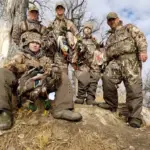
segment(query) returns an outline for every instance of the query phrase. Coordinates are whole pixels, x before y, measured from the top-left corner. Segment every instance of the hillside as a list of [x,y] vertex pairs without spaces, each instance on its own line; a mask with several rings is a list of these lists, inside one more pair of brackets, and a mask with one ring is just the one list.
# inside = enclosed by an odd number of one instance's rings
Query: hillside
[[95,106],[77,105],[75,107],[76,111],[80,111],[83,116],[83,120],[81,122],[75,123],[70,122],[61,120],[55,120],[49,113],[46,117],[43,113],[39,112],[32,113],[28,113],[24,111],[19,111],[16,115],[16,119],[14,127],[10,131],[0,132],[0,150],[150,150],[150,128],[148,125],[150,125],[149,120],[150,122],[150,110],[143,108],[144,119],[147,125],[139,129],[134,129],[128,126],[124,121],[124,117],[119,117],[118,113],[112,113],[108,111],[99,108]]

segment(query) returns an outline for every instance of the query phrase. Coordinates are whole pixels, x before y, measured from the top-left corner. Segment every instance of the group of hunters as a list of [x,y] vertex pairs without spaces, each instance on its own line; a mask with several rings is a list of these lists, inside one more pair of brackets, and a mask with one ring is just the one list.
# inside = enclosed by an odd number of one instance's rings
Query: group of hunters
[[[27,19],[17,24],[13,27],[12,36],[13,41],[18,45],[19,50],[16,55],[1,68],[0,69],[0,130],[10,129],[13,124],[13,118],[12,95],[17,96],[17,107],[21,108],[23,104],[26,103],[27,109],[34,111],[37,109],[35,101],[42,100],[45,109],[49,109],[49,102],[51,102],[51,93],[53,93],[54,98],[53,105],[51,105],[51,113],[54,118],[72,121],[79,121],[82,119],[82,115],[78,112],[74,112],[74,103],[92,105],[115,112],[117,111],[118,103],[118,95],[117,91],[119,83],[123,82],[126,89],[126,104],[128,111],[127,121],[131,127],[140,128],[142,123],[141,115],[143,98],[142,93],[142,80],[141,76],[142,62],[147,61],[147,45],[146,38],[142,32],[135,26],[131,24],[124,25],[115,12],[110,12],[107,16],[107,23],[110,27],[105,45],[100,44],[92,35],[93,31],[93,26],[91,22],[87,22],[84,24],[82,37],[79,33],[73,22],[65,17],[65,6],[62,2],[56,3],[56,18],[47,28],[40,23],[39,18],[39,12],[38,8],[34,6],[29,8],[28,12]],[[68,65],[71,65],[75,71],[75,76],[78,82],[78,89],[76,98],[73,102],[74,91],[68,76]],[[103,93],[104,103],[95,101],[97,85],[100,78],[101,78],[103,87]]]

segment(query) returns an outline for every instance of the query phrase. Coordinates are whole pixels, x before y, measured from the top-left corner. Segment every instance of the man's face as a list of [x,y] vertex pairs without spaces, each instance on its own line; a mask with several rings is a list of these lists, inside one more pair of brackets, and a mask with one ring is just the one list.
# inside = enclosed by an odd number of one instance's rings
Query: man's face
[[120,20],[118,19],[120,18],[111,18],[107,20],[107,24],[109,25],[111,29],[116,29],[116,28],[118,25]]
[[86,36],[87,35],[91,35],[92,32],[91,29],[86,27],[83,31],[84,35]]
[[40,44],[36,42],[31,42],[33,43],[29,43],[29,48],[31,51],[36,53],[37,52],[40,50]]
[[56,9],[56,13],[59,17],[60,16],[64,15],[65,11],[65,10],[62,6],[58,6]]
[[39,12],[34,10],[29,12],[28,13],[28,19],[35,20],[36,22],[39,18]]

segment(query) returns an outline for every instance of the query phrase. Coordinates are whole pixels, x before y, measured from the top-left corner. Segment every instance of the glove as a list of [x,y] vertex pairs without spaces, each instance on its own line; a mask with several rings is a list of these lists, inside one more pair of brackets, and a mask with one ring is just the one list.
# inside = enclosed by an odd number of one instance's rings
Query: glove
[[65,32],[67,31],[67,27],[66,26],[62,26],[62,31],[66,31]]
[[78,36],[77,39],[77,43],[82,43],[82,37]]
[[59,67],[57,66],[52,66],[52,78],[56,80],[60,80],[61,78],[61,72]]

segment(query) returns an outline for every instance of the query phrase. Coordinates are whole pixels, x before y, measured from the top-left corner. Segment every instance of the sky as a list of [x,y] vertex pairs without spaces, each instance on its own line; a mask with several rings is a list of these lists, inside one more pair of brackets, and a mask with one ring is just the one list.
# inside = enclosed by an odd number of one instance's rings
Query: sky
[[[100,20],[101,20],[106,17],[106,15],[110,12],[116,12],[119,16],[119,17],[123,22],[124,24],[131,23],[137,26],[145,35],[147,39],[148,44],[150,45],[150,2],[149,0],[88,0],[87,7],[87,16],[90,15],[88,16],[92,15],[96,17]],[[150,71],[150,46],[148,48],[148,54],[149,58],[147,62],[145,63],[143,63],[143,76],[149,69]],[[55,13],[52,14],[46,14],[47,16],[47,20],[53,20]],[[105,21],[105,25],[104,29],[106,30],[109,29]],[[53,0],[52,4],[55,6],[55,3],[59,0]],[[98,33],[95,37],[99,37]]]

